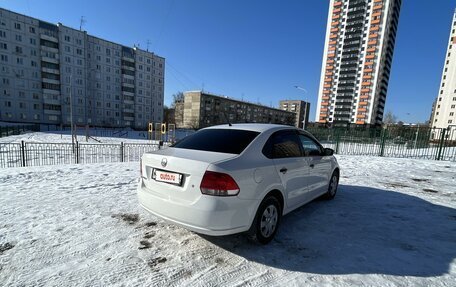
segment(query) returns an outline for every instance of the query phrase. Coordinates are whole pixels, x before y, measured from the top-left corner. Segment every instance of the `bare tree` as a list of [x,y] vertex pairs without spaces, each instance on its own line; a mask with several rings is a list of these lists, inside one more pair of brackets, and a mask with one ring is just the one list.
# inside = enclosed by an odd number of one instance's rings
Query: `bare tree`
[[386,124],[393,124],[397,122],[397,116],[395,115],[390,111],[387,111],[383,119],[383,123]]
[[184,94],[182,92],[178,92],[172,95],[173,99],[172,103],[171,104],[171,108],[175,108],[176,104],[179,103],[183,103],[184,101]]

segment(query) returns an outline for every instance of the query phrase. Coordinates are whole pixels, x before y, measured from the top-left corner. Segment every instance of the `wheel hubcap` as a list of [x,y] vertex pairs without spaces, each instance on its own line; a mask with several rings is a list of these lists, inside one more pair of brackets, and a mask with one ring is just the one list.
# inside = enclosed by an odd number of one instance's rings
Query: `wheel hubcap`
[[261,217],[260,228],[261,233],[264,237],[268,237],[272,235],[274,232],[276,228],[278,219],[278,212],[277,208],[273,205],[269,205],[264,211]]
[[337,177],[338,176],[334,175],[331,180],[330,187],[330,194],[333,195],[335,194],[337,190],[337,186],[338,182]]

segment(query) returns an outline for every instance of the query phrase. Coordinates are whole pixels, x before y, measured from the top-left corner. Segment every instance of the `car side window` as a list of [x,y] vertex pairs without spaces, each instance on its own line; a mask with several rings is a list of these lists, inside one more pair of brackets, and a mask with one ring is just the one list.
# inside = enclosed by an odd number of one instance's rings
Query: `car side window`
[[265,145],[263,149],[263,153],[266,157],[271,158],[281,158],[300,157],[302,154],[300,146],[301,144],[298,137],[296,133],[292,132],[280,132],[272,135]]
[[323,152],[321,148],[314,140],[307,136],[300,134],[299,136],[300,142],[302,146],[304,152],[304,156],[320,156],[324,153]]

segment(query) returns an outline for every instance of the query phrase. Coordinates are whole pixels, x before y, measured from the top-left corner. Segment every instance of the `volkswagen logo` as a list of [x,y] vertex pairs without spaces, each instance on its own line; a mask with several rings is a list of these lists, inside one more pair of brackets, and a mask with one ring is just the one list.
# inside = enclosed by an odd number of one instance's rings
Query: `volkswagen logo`
[[165,158],[164,157],[161,161],[161,163],[162,167],[166,167],[167,163],[167,159]]

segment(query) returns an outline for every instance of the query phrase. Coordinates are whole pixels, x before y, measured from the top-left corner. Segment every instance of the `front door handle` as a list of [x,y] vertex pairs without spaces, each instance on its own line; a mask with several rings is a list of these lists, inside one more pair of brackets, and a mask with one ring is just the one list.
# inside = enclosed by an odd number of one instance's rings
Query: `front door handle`
[[284,174],[287,172],[287,168],[283,168],[279,170],[281,171],[280,172]]
[[310,166],[309,164],[310,168],[314,168],[314,164],[310,164]]

